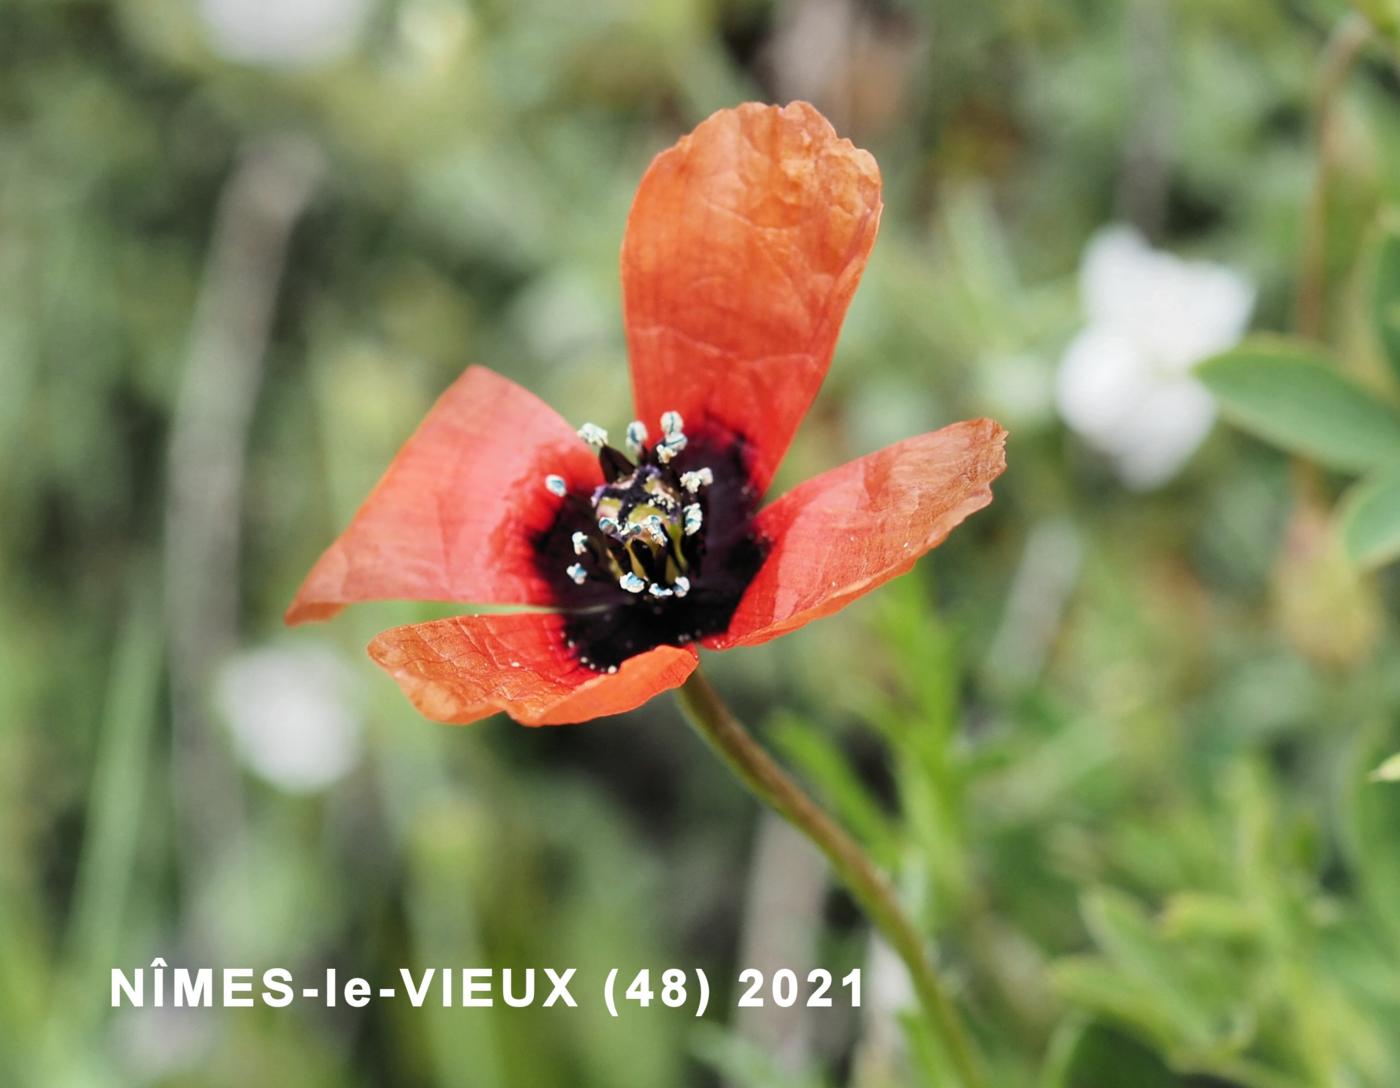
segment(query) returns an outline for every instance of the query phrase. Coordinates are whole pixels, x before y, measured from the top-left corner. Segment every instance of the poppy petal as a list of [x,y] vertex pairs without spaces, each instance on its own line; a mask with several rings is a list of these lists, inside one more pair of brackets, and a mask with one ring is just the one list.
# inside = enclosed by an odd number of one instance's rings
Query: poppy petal
[[483,367],[471,367],[444,393],[396,457],[343,534],[323,554],[304,581],[285,617],[289,624],[328,619],[350,602],[393,599],[522,604],[551,604],[553,596],[535,568],[530,538],[549,525],[560,501],[544,487],[547,474],[560,474],[574,487],[593,486],[600,478],[597,462],[569,425],[546,404],[513,382]]
[[641,183],[631,211],[622,248],[624,303],[636,409],[649,425],[667,410],[678,409],[686,423],[712,427],[747,441],[751,473],[760,492],[767,485],[826,374],[842,320],[874,242],[881,209],[879,171],[872,156],[842,139],[810,104],[798,101],[784,108],[750,104],[716,113],[652,162]]
[[989,419],[960,422],[932,433],[905,440],[806,481],[760,512],[757,529],[771,542],[771,552],[743,598],[726,633],[705,641],[716,650],[764,642],[837,610],[877,586],[911,568],[918,558],[937,545],[963,520],[992,501],[990,483],[1005,469],[1005,430]]
[[371,657],[392,676],[423,716],[445,723],[466,724],[503,710],[521,724],[535,726],[578,722],[632,710],[660,692],[681,685],[699,663],[695,647],[661,646],[626,660],[615,673],[600,673],[583,667],[566,648],[562,616],[549,613],[516,613],[457,617],[390,629],[377,636],[368,647]]

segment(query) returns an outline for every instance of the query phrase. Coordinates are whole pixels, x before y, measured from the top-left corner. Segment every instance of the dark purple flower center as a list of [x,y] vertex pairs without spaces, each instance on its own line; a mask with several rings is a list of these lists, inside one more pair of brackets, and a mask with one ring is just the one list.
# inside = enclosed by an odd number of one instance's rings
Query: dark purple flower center
[[703,425],[687,436],[680,414],[668,411],[661,419],[661,437],[651,444],[644,424],[635,421],[627,427],[627,454],[609,445],[606,431],[586,423],[578,433],[598,454],[605,481],[590,492],[572,492],[561,476],[546,477],[545,486],[562,500],[554,522],[534,541],[537,567],[555,591],[570,647],[583,665],[598,671],[614,671],[624,660],[660,645],[681,645],[725,631],[743,594],[764,559],[765,547],[753,527],[758,498],[746,466],[743,438],[718,438]]

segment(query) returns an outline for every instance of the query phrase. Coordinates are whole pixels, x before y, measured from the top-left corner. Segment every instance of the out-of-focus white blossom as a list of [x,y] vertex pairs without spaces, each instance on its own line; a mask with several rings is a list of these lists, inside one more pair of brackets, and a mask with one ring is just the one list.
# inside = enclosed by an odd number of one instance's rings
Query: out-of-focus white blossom
[[1254,287],[1239,273],[1215,263],[1185,260],[1150,247],[1135,230],[1117,225],[1099,232],[1086,247],[1079,282],[1087,323],[1066,349],[1057,378],[1056,398],[1061,417],[1088,442],[1110,457],[1123,483],[1137,489],[1155,488],[1175,475],[1208,433],[1216,413],[1212,397],[1190,374],[1194,364],[1235,344],[1244,333],[1254,301]]
[[338,652],[324,645],[304,644],[293,646],[271,646],[235,654],[220,669],[215,698],[231,735],[236,754],[249,770],[288,792],[305,793],[320,790],[340,779],[358,763],[362,748],[362,721],[356,705],[356,675]]
[[198,0],[210,47],[222,57],[240,62],[273,66],[304,66],[331,61],[348,53],[354,47],[367,16],[371,0]]

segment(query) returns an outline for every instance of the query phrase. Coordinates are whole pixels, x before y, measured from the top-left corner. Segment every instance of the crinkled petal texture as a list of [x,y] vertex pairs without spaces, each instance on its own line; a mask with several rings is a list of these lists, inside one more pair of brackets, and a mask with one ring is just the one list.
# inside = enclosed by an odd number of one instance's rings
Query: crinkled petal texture
[[520,723],[530,726],[573,723],[629,711],[661,692],[681,685],[699,663],[695,647],[661,646],[626,660],[615,673],[603,674],[582,667],[566,647],[562,616],[548,613],[516,613],[457,617],[391,629],[378,635],[368,647],[372,658],[391,674],[422,715],[442,723],[467,724],[503,710]]
[[762,643],[835,611],[884,582],[910,569],[918,558],[937,545],[963,520],[992,501],[990,483],[1005,469],[1005,431],[992,420],[965,421],[893,445],[806,481],[763,510],[758,517],[758,531],[771,542],[771,552],[742,600],[726,634],[705,640],[712,649]]
[[759,491],[764,490],[826,374],[841,323],[874,241],[881,209],[879,172],[872,156],[842,139],[812,106],[798,101],[784,108],[750,104],[716,113],[653,162],[642,181],[631,212],[622,249],[624,304],[634,392],[639,416],[651,426],[666,409],[680,410],[687,424],[714,427],[747,440],[750,469]]
[[550,604],[553,594],[536,569],[532,546],[534,534],[549,525],[559,501],[545,489],[545,476],[558,473],[574,487],[592,486],[601,480],[597,462],[560,415],[523,388],[485,368],[471,367],[443,394],[397,456],[349,526],[314,565],[285,616],[288,624],[325,619],[353,601],[396,599],[515,604]]

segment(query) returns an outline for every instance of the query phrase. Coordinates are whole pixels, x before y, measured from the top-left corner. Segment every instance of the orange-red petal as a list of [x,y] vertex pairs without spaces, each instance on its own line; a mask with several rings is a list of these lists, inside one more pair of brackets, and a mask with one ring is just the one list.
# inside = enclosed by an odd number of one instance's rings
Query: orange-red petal
[[881,209],[879,172],[873,157],[837,136],[829,123],[808,103],[797,102],[782,109],[754,104],[716,113],[652,162],[637,192],[621,250],[624,305],[637,414],[652,428],[662,412],[676,408],[688,424],[706,421],[749,441],[751,470],[759,489],[765,488],[826,374],[841,323],[874,241]]
[[390,629],[377,636],[369,645],[370,656],[393,677],[423,716],[445,723],[467,724],[502,710],[522,724],[536,726],[578,722],[632,710],[658,693],[681,685],[695,668],[699,659],[694,647],[661,646],[626,660],[614,674],[601,674],[582,667],[566,649],[562,617],[549,613],[519,613],[459,617]]
[[485,368],[471,367],[445,392],[395,458],[348,528],[316,562],[285,615],[289,624],[329,618],[347,604],[367,600],[405,599],[489,603],[548,604],[552,595],[535,569],[530,537],[548,525],[560,501],[544,487],[547,474],[559,474],[573,485],[591,486],[600,479],[596,461],[559,414],[523,388]]
[[771,543],[771,552],[743,598],[726,634],[706,640],[706,645],[719,649],[765,642],[836,610],[912,566],[917,559],[941,542],[963,520],[992,501],[990,483],[1005,469],[1005,430],[989,419],[960,422],[932,433],[905,440],[806,481],[759,513],[758,529]]

